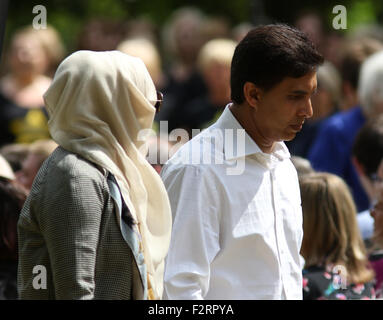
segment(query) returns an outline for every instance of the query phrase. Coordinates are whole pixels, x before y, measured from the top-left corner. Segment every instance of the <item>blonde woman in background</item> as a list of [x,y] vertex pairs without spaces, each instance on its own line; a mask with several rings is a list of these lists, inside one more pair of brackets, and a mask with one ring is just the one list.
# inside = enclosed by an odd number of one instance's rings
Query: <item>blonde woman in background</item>
[[373,286],[374,273],[368,266],[368,259],[363,241],[361,237],[356,218],[356,208],[349,190],[344,181],[337,176],[329,173],[314,173],[305,175],[300,178],[300,185],[302,202],[304,235],[302,244],[301,253],[305,260],[305,264],[303,272],[303,297],[308,300],[317,299],[367,299],[376,298]]
[[144,38],[133,38],[131,39],[127,39],[122,42],[118,45],[117,50],[130,55],[136,57],[140,58],[144,63],[156,87],[161,87],[162,81],[162,69],[161,58],[157,48],[156,47],[153,42],[148,39]]
[[25,27],[15,32],[12,37],[7,59],[9,70],[0,81],[0,146],[11,143],[30,143],[36,140],[50,138],[47,125],[47,114],[44,107],[43,94],[48,88],[52,81],[51,77],[56,67],[64,55],[64,50],[58,32],[50,26],[46,29],[36,30],[31,27]]
[[178,115],[179,126],[187,130],[192,134],[192,129],[205,129],[218,119],[225,108],[227,104],[231,102],[230,76],[231,62],[237,43],[230,39],[220,38],[211,40],[205,44],[200,50],[197,61],[197,66],[207,88],[207,92],[202,92],[188,103],[179,106],[180,111]]

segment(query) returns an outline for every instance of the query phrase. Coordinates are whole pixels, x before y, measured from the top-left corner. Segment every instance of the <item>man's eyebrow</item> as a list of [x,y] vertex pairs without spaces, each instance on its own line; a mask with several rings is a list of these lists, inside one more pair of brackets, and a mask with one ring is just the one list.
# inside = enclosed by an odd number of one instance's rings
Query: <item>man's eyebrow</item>
[[[294,90],[290,92],[291,94],[304,95],[308,94],[310,92],[303,90]],[[312,92],[312,94],[315,94],[317,91],[317,87],[315,87],[315,88]]]
[[303,90],[295,90],[290,92],[291,94],[304,95],[308,94],[308,92]]

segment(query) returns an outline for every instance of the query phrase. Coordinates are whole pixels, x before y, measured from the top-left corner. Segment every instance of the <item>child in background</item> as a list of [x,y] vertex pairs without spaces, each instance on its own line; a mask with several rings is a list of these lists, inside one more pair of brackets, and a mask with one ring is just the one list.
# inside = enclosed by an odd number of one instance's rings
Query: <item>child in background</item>
[[304,235],[302,245],[301,253],[305,260],[305,266],[303,272],[303,294],[304,300],[321,299],[341,300],[352,299],[375,299],[374,282],[374,273],[368,266],[368,260],[365,247],[361,237],[356,218],[356,208],[348,187],[340,177],[329,173],[312,173],[301,177],[300,182],[303,216]]

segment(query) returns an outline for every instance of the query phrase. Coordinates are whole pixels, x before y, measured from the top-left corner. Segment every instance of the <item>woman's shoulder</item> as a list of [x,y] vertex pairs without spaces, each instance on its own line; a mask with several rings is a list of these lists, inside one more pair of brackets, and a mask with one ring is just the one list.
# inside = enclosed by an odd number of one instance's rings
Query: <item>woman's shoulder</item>
[[69,185],[76,188],[82,188],[82,187],[90,184],[99,188],[107,188],[107,171],[77,154],[69,151],[59,146],[52,153],[45,161],[41,167],[35,179],[32,189],[39,191],[42,188],[48,188],[50,191],[61,187],[64,185]]
[[55,165],[53,166],[51,165],[52,168],[63,172],[72,175],[78,176],[84,175],[107,176],[104,170],[94,163],[86,159],[82,156],[76,153],[69,151],[65,149],[60,145],[50,156],[50,161]]

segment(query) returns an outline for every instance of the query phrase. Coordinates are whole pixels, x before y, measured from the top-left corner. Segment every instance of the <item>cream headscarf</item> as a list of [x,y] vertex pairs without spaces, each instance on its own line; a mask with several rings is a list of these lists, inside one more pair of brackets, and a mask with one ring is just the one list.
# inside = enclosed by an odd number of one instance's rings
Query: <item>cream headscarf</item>
[[162,296],[163,282],[164,260],[168,250],[171,232],[171,210],[166,190],[160,177],[146,160],[146,137],[142,130],[151,128],[155,113],[153,105],[157,98],[155,87],[146,68],[141,60],[117,51],[102,52],[78,51],[66,58],[59,66],[50,87],[44,96],[46,107],[50,116],[48,124],[52,138],[66,150],[73,152],[106,169],[114,175],[121,190],[122,195],[138,226],[141,235],[144,255],[147,268],[149,297],[158,299]]

